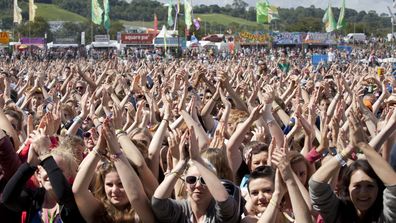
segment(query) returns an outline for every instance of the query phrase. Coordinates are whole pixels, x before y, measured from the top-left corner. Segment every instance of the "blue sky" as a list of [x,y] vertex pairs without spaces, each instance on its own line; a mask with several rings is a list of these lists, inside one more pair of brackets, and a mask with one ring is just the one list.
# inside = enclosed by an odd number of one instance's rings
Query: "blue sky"
[[[393,1],[391,0],[346,0],[346,7],[354,9],[358,11],[364,10],[366,11],[370,10],[374,10],[378,13],[386,12],[387,13],[388,11],[386,7],[392,5]],[[328,1],[320,0],[269,0],[270,4],[276,5],[283,8],[288,8],[300,6],[308,7],[313,4],[316,7],[322,8],[326,8],[328,4]],[[234,0],[191,0],[194,5],[201,4],[217,4],[223,6],[227,4],[231,4]],[[341,0],[331,0],[332,7],[340,7]],[[243,0],[253,7],[255,5],[257,0]],[[169,0],[158,0],[161,2],[169,2]],[[393,10],[396,12],[396,9]]]

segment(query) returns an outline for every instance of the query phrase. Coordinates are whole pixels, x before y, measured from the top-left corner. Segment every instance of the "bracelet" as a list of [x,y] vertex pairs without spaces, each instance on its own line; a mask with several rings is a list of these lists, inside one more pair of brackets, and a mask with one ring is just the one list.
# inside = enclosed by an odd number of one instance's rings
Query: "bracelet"
[[118,152],[114,154],[112,154],[110,155],[110,159],[114,161],[117,160],[122,156],[123,156],[123,152],[121,151]]
[[116,132],[116,136],[117,138],[124,134],[126,135],[126,132],[125,131],[121,129],[118,129],[114,132]]
[[94,154],[101,158],[102,158],[106,155],[105,154],[101,154],[98,150],[98,148],[97,150],[96,148],[92,150],[92,152],[96,153]]
[[76,116],[73,120],[73,122],[82,123],[82,118],[80,116]]
[[347,164],[347,163],[344,159],[344,157],[340,154],[343,152],[339,153],[335,156],[336,159],[342,167],[346,166]]

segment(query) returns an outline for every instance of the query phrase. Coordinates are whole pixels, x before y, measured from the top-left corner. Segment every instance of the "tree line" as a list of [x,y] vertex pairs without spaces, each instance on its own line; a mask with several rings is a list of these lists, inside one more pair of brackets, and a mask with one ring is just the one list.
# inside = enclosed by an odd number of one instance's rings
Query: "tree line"
[[[270,30],[283,32],[287,31],[292,32],[305,32],[309,31],[316,32],[324,32],[324,26],[322,19],[325,10],[311,5],[310,7],[284,8],[279,8],[279,20],[273,20],[269,26]],[[155,13],[159,20],[159,24],[165,24],[167,19],[167,7],[162,3],[152,0],[133,0],[129,3],[123,0],[110,0],[111,10],[111,20],[115,23],[117,28],[123,28],[114,21],[118,20],[137,21],[153,21]],[[339,33],[344,34],[354,32],[363,32],[369,35],[380,36],[384,36],[391,31],[391,24],[390,17],[385,14],[378,14],[374,11],[367,12],[350,9],[346,9],[345,14],[345,19],[348,25]],[[221,7],[217,5],[202,5],[194,6],[193,11],[197,14],[218,13],[241,18],[251,21],[256,21],[256,11],[255,7],[249,7],[247,3],[242,0],[234,0],[232,4]],[[90,0],[36,0],[37,3],[51,3],[56,5],[63,9],[70,11],[89,18],[90,16]],[[253,31],[260,30],[263,26],[249,26],[242,24],[232,23],[226,26],[213,22],[207,22],[206,27],[201,26],[201,30],[197,31],[199,36],[208,33],[215,33],[224,32],[230,29],[234,31]],[[12,21],[12,1],[6,0],[0,0],[0,17],[1,21],[0,28],[5,29],[9,29],[13,26]],[[23,10],[23,15],[25,22],[28,17],[28,0],[19,1],[20,6]],[[332,8],[336,20],[340,12],[339,8]],[[181,13],[183,13],[183,5],[181,5]],[[100,5],[104,0],[99,0]]]

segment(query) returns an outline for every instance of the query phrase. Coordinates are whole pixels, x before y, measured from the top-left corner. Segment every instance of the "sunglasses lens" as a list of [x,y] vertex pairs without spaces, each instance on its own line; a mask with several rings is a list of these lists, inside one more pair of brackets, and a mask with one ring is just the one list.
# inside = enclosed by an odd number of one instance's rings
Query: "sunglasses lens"
[[206,184],[203,178],[201,176],[200,181],[200,182],[202,185],[206,185]]
[[89,132],[84,132],[83,135],[84,138],[89,138],[91,135],[91,133]]
[[197,177],[195,176],[187,176],[186,178],[186,182],[189,184],[195,184],[197,179]]

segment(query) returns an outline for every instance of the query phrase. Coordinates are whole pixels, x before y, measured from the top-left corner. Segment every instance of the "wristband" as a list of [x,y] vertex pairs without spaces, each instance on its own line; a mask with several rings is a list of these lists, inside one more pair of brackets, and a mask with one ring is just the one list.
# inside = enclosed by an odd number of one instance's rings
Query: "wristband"
[[117,138],[124,134],[126,135],[126,132],[125,131],[121,129],[118,129],[114,132],[116,132],[116,136]]
[[76,116],[73,120],[73,122],[82,123],[82,118],[80,116]]
[[342,153],[338,153],[335,157],[338,162],[339,162],[342,167],[346,166],[347,164],[347,163],[344,159],[344,157],[340,154]]
[[111,154],[110,156],[111,160],[116,161],[114,160],[118,160],[122,155],[123,157],[123,152],[121,151],[118,152],[114,154]]

